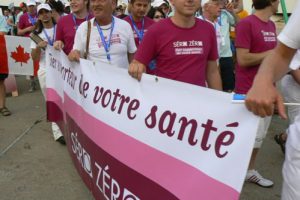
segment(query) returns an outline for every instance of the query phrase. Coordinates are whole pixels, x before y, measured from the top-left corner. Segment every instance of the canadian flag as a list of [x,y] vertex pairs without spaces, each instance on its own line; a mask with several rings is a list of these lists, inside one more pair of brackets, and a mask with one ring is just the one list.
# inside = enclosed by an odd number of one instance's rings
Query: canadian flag
[[31,57],[31,49],[30,47],[31,39],[26,37],[9,36],[5,35],[0,35],[0,73],[14,74],[19,75],[36,75],[37,73],[39,62],[37,61],[33,61]]

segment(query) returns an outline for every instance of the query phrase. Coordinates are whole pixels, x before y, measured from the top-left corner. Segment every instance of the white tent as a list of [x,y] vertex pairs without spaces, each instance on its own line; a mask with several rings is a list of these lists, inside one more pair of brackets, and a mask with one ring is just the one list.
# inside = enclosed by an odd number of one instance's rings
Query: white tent
[[14,6],[18,6],[21,4],[19,3],[26,2],[26,0],[0,0],[0,6],[7,6],[12,3],[14,3]]

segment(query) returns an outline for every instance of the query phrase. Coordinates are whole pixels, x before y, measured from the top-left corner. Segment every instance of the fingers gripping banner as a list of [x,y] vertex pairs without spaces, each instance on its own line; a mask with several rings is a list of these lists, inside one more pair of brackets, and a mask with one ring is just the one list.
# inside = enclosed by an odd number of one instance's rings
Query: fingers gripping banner
[[80,175],[93,194],[96,199],[128,200],[135,199],[151,200],[156,199],[207,200],[226,199],[231,200],[238,199],[243,183],[254,142],[258,119],[247,111],[244,105],[231,104],[231,95],[226,93],[166,79],[158,78],[144,74],[140,83],[129,76],[126,70],[116,68],[112,68],[108,65],[82,60],[78,63],[70,63],[62,52],[47,48],[46,56],[47,68],[47,100],[48,118],[53,121],[63,121],[62,126],[71,156]]

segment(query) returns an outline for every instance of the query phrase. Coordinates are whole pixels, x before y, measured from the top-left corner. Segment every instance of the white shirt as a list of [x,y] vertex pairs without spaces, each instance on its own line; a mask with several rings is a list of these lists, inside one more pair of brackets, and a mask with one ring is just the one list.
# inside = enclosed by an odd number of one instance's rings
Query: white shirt
[[[135,53],[136,49],[135,41],[134,40],[134,36],[131,27],[127,22],[115,17],[114,18],[115,23],[110,42],[110,48],[109,53],[111,57],[111,62],[108,61],[105,49],[102,43],[101,38],[96,25],[94,24],[95,18],[90,19],[92,25],[91,30],[89,47],[88,60],[97,61],[108,63],[113,66],[128,69],[129,64],[128,59],[128,53]],[[86,50],[87,25],[87,21],[81,24],[76,32],[73,48],[73,50],[79,50],[82,56]],[[105,26],[100,26],[103,32],[106,41],[107,43],[111,30],[111,24]]]
[[[40,68],[45,70],[46,68],[45,52],[42,48],[41,50],[41,54],[40,57],[39,68]],[[49,29],[44,28],[46,29],[44,29],[47,33],[47,34],[51,40],[53,39],[54,29],[54,27],[53,27]],[[44,32],[43,31],[37,35],[45,41],[47,41],[47,38]],[[30,49],[31,47],[31,49],[35,49],[37,45],[34,41],[31,41]]]
[[278,40],[287,46],[294,49],[300,49],[300,30],[299,26],[300,16],[300,2],[299,0],[296,6],[296,7],[287,24],[282,31],[278,37]]

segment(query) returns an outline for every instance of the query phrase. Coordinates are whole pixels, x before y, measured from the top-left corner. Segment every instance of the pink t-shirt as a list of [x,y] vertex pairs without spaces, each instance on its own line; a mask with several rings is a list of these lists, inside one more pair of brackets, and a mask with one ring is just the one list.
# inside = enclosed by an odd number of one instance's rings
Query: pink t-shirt
[[[128,17],[123,18],[123,20],[127,21],[131,26],[134,34],[135,42],[137,48],[138,48],[140,43],[139,40],[138,33],[137,35],[135,28],[134,30],[133,24],[130,18],[130,16],[126,16]],[[146,16],[144,18],[144,36],[145,34],[148,30],[148,29],[151,25],[155,23],[152,19]],[[137,27],[138,31],[141,31],[142,29],[142,21],[138,22],[135,22],[135,24]]]
[[[36,14],[30,15],[30,16],[29,18],[29,13],[23,13],[25,14],[21,15],[21,17],[20,17],[18,26],[20,29],[24,29],[28,27],[33,26],[34,24],[37,20],[37,16]],[[29,37],[30,33],[30,30],[28,33],[27,31],[24,35],[25,37]],[[31,16],[31,20],[30,18]]]
[[190,28],[183,28],[177,27],[170,18],[159,21],[150,27],[135,55],[135,59],[147,66],[154,58],[156,62],[155,74],[158,76],[197,85],[206,87],[206,69],[208,61],[218,59],[216,36],[215,31],[213,26],[207,22],[199,19],[196,19],[195,25]]
[[[235,44],[236,48],[240,48],[249,49],[249,53],[260,53],[275,48],[277,43],[276,34],[276,28],[274,23],[270,20],[267,22],[261,21],[258,17],[254,15],[250,15],[239,22],[236,28],[236,37]],[[235,92],[241,94],[246,94],[251,87],[253,83],[254,78],[258,70],[260,65],[257,65],[249,67],[241,67],[237,62],[236,75],[236,81]]]
[[[87,19],[75,19],[76,23],[74,22],[73,18],[73,14],[68,14],[68,15],[61,17],[57,24],[56,33],[56,41],[60,40],[61,41],[65,44],[64,45],[63,51],[68,55],[70,51],[71,51],[73,47],[75,34],[78,26]],[[94,17],[90,14],[89,13],[88,19],[90,19]]]

